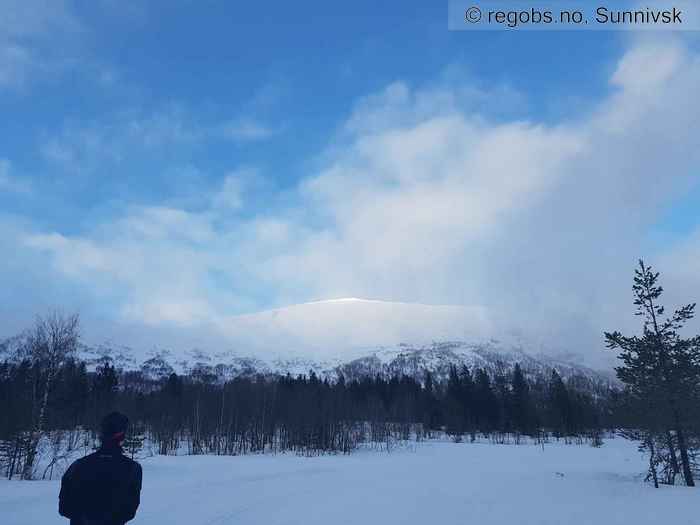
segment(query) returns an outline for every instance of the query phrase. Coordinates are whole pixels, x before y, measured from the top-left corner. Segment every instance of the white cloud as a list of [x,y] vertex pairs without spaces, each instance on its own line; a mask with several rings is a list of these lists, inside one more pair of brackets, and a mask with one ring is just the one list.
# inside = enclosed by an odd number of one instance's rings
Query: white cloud
[[[671,78],[689,59],[683,46],[677,42],[669,42],[647,41],[627,53],[619,63],[611,79],[611,83],[626,90],[635,92],[652,90]],[[654,67],[649,67],[652,63]]]
[[210,322],[216,319],[216,313],[211,310],[207,301],[166,297],[159,297],[153,300],[147,299],[144,303],[128,304],[122,309],[122,313],[126,319],[135,322],[142,322],[148,325],[158,325],[164,323],[173,323],[177,325],[187,327],[197,322],[202,323]]
[[224,213],[239,210],[244,207],[251,191],[255,190],[259,187],[264,184],[264,180],[256,168],[249,167],[243,167],[230,171],[225,174],[218,190],[213,193],[211,200],[211,207],[219,213]]
[[[657,220],[659,209],[671,202],[700,163],[697,138],[700,133],[700,63],[697,55],[676,41],[647,41],[628,50],[610,79],[612,91],[591,114],[581,115],[572,107],[571,118],[556,124],[522,121],[494,122],[473,108],[473,89],[448,84],[421,90],[396,82],[379,94],[361,100],[343,127],[342,140],[323,155],[323,168],[303,180],[289,208],[269,208],[255,218],[231,220],[245,198],[239,172],[231,175],[211,195],[209,208],[196,213],[160,208],[129,208],[122,218],[79,237],[35,234],[26,241],[51,253],[60,271],[117,294],[127,316],[191,324],[256,304],[259,294],[271,294],[273,303],[323,297],[365,296],[422,303],[479,305],[498,329],[516,329],[535,333],[551,345],[588,351],[590,356],[602,355],[600,333],[628,319],[631,272],[637,258],[647,250],[645,232]],[[645,63],[659,65],[653,74],[644,69]],[[695,240],[685,252],[695,254]],[[699,295],[700,287],[684,290]]]
[[93,289],[98,295],[121,303],[121,313],[128,320],[138,320],[150,325],[165,322],[184,324],[206,320],[214,315],[201,278],[213,267],[204,249],[216,240],[207,219],[181,210],[162,207],[136,207],[114,224],[99,226],[90,237],[65,236],[57,233],[47,234],[25,234],[23,241],[25,246],[53,255],[52,262],[55,270]]
[[698,269],[700,265],[700,226],[683,239],[659,256],[655,266],[659,270],[671,269],[668,275],[664,274],[664,286],[666,293],[671,299],[671,304],[680,305],[695,302],[700,303],[700,273]]

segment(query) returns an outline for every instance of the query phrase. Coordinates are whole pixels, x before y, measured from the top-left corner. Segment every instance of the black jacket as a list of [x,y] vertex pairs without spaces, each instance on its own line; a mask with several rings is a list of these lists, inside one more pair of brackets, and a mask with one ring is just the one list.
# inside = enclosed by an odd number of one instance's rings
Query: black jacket
[[133,518],[139,505],[142,480],[142,470],[139,464],[123,455],[120,448],[112,448],[99,450],[74,462],[62,477],[59,499],[59,514],[70,519],[71,525],[122,525]]

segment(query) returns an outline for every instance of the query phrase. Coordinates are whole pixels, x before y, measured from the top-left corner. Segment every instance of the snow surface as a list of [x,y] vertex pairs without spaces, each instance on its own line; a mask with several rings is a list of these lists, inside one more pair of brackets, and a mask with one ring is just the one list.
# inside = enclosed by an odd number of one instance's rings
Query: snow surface
[[[425,525],[430,523],[496,525],[528,524],[549,525],[641,525],[652,524],[697,525],[700,521],[700,490],[683,487],[663,487],[657,490],[639,479],[646,462],[634,443],[614,438],[598,449],[585,445],[547,444],[544,449],[534,445],[501,445],[440,442],[429,442],[390,452],[362,451],[350,456],[297,457],[293,455],[226,457],[206,456],[156,457],[143,460],[144,478],[142,505],[133,524],[204,525],[231,524],[263,525],[302,524],[307,525],[378,524]],[[0,521],[5,525],[68,523],[57,515],[58,482],[1,481],[0,486]]]

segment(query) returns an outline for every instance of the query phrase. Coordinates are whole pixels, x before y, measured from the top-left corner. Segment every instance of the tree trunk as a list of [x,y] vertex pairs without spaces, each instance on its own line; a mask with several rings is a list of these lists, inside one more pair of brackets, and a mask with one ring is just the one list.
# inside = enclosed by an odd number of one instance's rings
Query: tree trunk
[[667,448],[668,446],[670,457],[670,462],[673,474],[671,481],[671,485],[675,484],[675,479],[676,475],[681,471],[679,466],[675,448],[673,441],[673,437],[670,431],[667,431],[666,434]]
[[40,408],[37,423],[35,428],[32,432],[30,437],[21,479],[26,480],[31,479],[34,463],[36,457],[39,441],[41,437],[44,425],[44,421],[46,416],[46,410],[48,405],[49,393],[53,376],[53,371],[50,367],[47,377],[43,394],[42,402]]
[[655,488],[659,488],[658,477],[656,467],[656,456],[654,444],[653,440],[653,436],[649,435],[648,438],[648,442],[650,454],[649,461],[649,471],[652,476]]
[[686,440],[683,431],[679,426],[676,431],[680,453],[684,479],[687,486],[694,487],[695,485],[690,464]]
[[21,455],[22,443],[21,435],[18,433],[12,453],[11,461],[9,466],[8,479],[11,480],[16,470],[17,465],[19,460],[19,456]]

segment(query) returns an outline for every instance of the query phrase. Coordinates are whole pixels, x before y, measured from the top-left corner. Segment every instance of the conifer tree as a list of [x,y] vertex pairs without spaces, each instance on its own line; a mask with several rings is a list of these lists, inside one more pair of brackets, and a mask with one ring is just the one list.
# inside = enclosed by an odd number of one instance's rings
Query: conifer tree
[[570,435],[572,431],[572,417],[571,402],[568,390],[561,377],[557,371],[553,368],[550,380],[548,396],[550,417],[555,432],[557,436]]
[[492,389],[490,377],[486,371],[482,369],[477,369],[475,379],[475,401],[477,421],[478,427],[481,432],[488,434],[494,429],[498,420],[498,405],[497,400]]
[[700,400],[700,337],[682,338],[679,332],[694,315],[695,303],[678,308],[670,317],[664,317],[665,308],[658,302],[664,290],[658,283],[659,274],[640,260],[635,273],[633,289],[637,315],[643,319],[642,336],[625,336],[617,331],[605,334],[608,348],[619,350],[619,358],[623,364],[615,369],[619,378],[625,384],[630,403],[638,416],[638,422],[646,431],[645,441],[653,457],[655,441],[661,436],[661,442],[670,445],[669,461],[676,461],[674,440],[680,453],[680,465],[686,485],[695,486],[689,450],[688,435],[698,414],[698,404]]
[[474,400],[474,384],[470,370],[466,365],[463,365],[460,374],[461,391],[460,394],[464,420],[465,430],[471,434],[472,441],[475,441]]
[[533,428],[532,415],[532,402],[530,396],[530,390],[519,363],[515,364],[512,379],[512,411],[515,428],[519,433],[530,434]]
[[446,409],[447,433],[459,441],[464,431],[464,412],[462,404],[462,387],[460,377],[458,374],[456,366],[452,365],[449,371],[446,396],[447,395],[445,411]]

